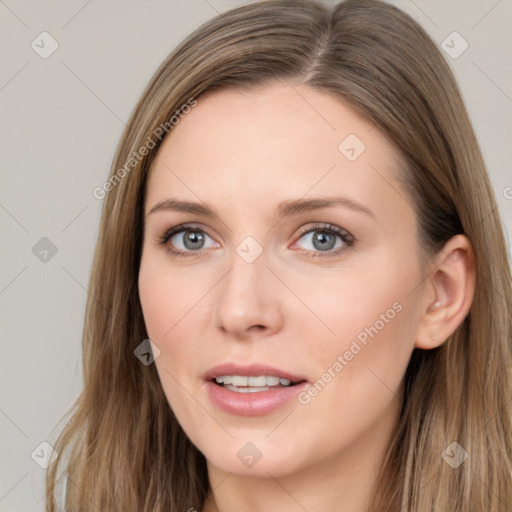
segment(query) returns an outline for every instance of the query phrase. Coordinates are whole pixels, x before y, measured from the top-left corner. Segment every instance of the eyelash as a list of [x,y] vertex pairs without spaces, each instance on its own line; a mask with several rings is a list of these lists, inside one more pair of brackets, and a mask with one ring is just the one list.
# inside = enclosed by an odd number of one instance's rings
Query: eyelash
[[[307,252],[311,252],[313,257],[333,257],[338,255],[354,244],[355,238],[347,231],[334,225],[327,223],[319,223],[303,228],[299,231],[297,241],[305,235],[312,232],[321,232],[336,235],[340,237],[344,245],[334,250],[324,251],[314,251],[302,250]],[[189,224],[181,224],[167,230],[158,240],[159,245],[166,245],[172,236],[179,233],[189,231],[201,231],[209,236],[207,232],[195,225]],[[179,257],[193,257],[198,255],[204,250],[190,251],[184,251],[177,249],[167,247],[168,252]]]

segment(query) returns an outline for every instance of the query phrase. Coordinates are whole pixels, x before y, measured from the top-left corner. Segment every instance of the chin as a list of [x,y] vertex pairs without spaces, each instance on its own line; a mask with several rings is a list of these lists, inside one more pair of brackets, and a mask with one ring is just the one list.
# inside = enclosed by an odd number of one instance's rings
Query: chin
[[208,464],[225,472],[237,475],[257,478],[282,477],[298,470],[302,463],[296,458],[297,453],[304,453],[300,447],[296,448],[292,447],[279,448],[280,443],[274,444],[264,439],[267,434],[261,436],[260,442],[256,435],[252,437],[253,441],[241,441],[232,439],[228,446],[224,444],[217,444],[221,448],[213,453],[209,450],[201,452],[206,456]]

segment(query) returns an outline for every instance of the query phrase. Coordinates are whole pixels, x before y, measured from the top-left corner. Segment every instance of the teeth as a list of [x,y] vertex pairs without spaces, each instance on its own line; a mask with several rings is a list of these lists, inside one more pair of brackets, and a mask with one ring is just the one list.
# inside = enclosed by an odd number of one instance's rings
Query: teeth
[[235,386],[247,386],[248,382],[248,377],[246,376],[232,376],[232,385]]
[[[278,377],[270,376],[266,376],[268,377],[263,377],[249,378],[249,385],[275,386],[279,384],[281,382],[280,381]],[[256,383],[257,382],[251,383],[251,379],[263,381],[263,383],[260,382]]]
[[217,383],[222,384],[228,389],[230,389],[230,385],[238,388],[242,387],[253,388],[242,391],[245,392],[250,392],[264,390],[261,388],[266,388],[270,386],[277,386],[280,384],[283,386],[288,386],[292,383],[289,379],[272,376],[259,376],[255,377],[253,376],[225,375],[216,377],[215,379]]

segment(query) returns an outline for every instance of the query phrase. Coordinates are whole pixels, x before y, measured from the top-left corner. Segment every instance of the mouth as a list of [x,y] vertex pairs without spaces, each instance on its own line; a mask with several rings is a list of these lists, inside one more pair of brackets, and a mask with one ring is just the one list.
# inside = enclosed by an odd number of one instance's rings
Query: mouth
[[304,380],[300,380],[294,381],[285,377],[280,377],[272,375],[249,376],[245,375],[220,375],[211,379],[212,382],[218,386],[237,393],[252,393],[263,392],[275,389],[292,387],[306,381]]
[[203,377],[206,384],[207,395],[212,403],[230,415],[241,416],[263,416],[283,407],[294,403],[294,399],[308,386],[308,381],[304,376],[291,373],[279,368],[260,363],[241,365],[237,363],[225,363],[211,368]]

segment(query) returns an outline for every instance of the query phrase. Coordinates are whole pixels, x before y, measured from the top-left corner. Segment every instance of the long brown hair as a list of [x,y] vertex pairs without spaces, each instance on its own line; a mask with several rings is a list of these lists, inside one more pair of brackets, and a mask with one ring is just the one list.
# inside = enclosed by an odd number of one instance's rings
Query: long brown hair
[[[434,256],[452,236],[463,233],[471,240],[476,256],[476,290],[470,311],[450,339],[434,350],[415,349],[405,375],[405,390],[398,426],[385,458],[371,510],[382,512],[471,511],[512,511],[512,426],[511,422],[512,302],[510,269],[500,218],[481,152],[453,74],[434,42],[412,18],[397,8],[378,0],[348,0],[332,7],[304,0],[271,0],[244,5],[217,16],[197,29],[160,66],[134,109],[115,154],[108,186],[103,187],[104,205],[91,276],[83,336],[83,390],[54,446],[60,456],[47,472],[47,512],[55,512],[59,483],[66,483],[65,511],[167,512],[201,508],[208,489],[205,457],[188,440],[167,402],[154,365],[143,366],[133,351],[147,337],[138,296],[138,275],[143,237],[142,211],[147,173],[163,138],[154,136],[166,122],[171,137],[170,118],[192,100],[200,102],[202,93],[221,88],[248,88],[278,80],[307,85],[334,95],[372,122],[395,143],[408,165],[400,171],[404,187],[416,210],[423,255]],[[451,467],[440,455],[454,440],[470,455],[458,468]]]

